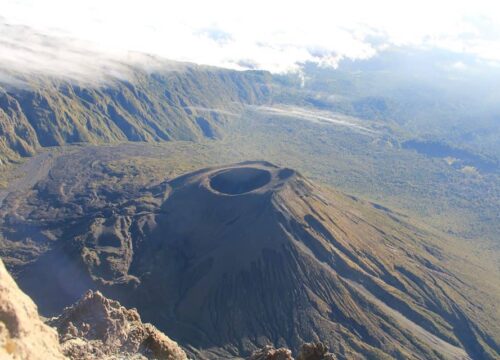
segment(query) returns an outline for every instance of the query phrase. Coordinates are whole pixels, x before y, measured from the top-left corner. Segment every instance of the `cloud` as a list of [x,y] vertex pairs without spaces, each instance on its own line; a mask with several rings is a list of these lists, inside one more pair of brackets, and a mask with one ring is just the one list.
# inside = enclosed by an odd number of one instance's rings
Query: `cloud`
[[268,106],[255,106],[254,110],[259,111],[263,113],[304,120],[326,124],[330,124],[349,128],[352,130],[356,130],[366,134],[370,134],[372,135],[378,133],[378,132],[360,124],[360,121],[355,118],[340,114],[322,111],[311,110],[293,106],[276,106],[272,107]]
[[462,71],[460,70],[465,70],[467,69],[467,65],[463,62],[461,61],[457,61],[453,63],[452,62],[451,67],[452,69]]
[[77,0],[73,1],[55,0],[0,0],[3,16],[0,20],[0,78],[13,78],[13,73],[26,75],[46,74],[84,81],[99,81],[115,77],[127,77],[131,66],[152,66],[154,57],[239,69],[263,69],[275,72],[297,71],[305,61],[334,67],[343,59],[366,59],[391,46],[412,47],[432,47],[470,54],[489,61],[500,61],[500,46],[499,23],[491,19],[500,18],[500,7],[485,0],[470,1],[452,0],[439,1],[423,0],[417,3],[388,0],[373,1],[353,0],[349,2],[310,0],[269,1],[259,0],[244,4],[228,0],[170,2],[155,0],[134,1],[130,0]]
[[180,71],[184,69],[184,65],[143,53],[99,47],[96,43],[63,35],[59,32],[54,33],[49,31],[43,33],[26,26],[6,24],[0,16],[0,84],[8,85],[19,88],[27,86],[31,82],[35,81],[40,75],[77,82],[83,85],[100,85],[115,80],[130,79],[134,70],[138,68],[144,71],[150,72],[161,69],[162,71],[173,70]]
[[231,43],[229,42],[234,41],[234,40],[231,34],[220,29],[215,27],[212,27],[208,28],[204,28],[197,32],[197,35],[200,35],[205,36],[212,40],[221,45],[225,45]]
[[113,77],[122,77],[126,72],[126,67],[110,54],[100,50],[90,43],[77,39],[58,37],[40,33],[28,27],[20,25],[10,25],[0,21],[0,72],[4,81],[15,79],[21,82],[23,77],[32,76],[43,74],[84,81],[89,78],[91,74],[95,81],[108,76]]

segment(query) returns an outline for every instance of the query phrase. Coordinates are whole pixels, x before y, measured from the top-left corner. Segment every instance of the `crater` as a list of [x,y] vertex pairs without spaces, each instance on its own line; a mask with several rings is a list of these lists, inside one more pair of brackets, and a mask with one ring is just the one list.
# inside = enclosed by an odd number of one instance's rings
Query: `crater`
[[271,175],[269,171],[250,167],[242,167],[240,168],[233,168],[219,173],[211,178],[210,183],[211,188],[223,194],[234,195],[243,194],[259,188],[269,183],[271,179]]

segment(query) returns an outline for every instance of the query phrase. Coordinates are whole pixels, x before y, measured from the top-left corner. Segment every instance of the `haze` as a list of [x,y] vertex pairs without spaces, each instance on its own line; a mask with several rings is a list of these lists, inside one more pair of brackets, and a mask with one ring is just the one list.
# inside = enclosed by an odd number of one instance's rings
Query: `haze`
[[[111,59],[130,61],[130,52],[146,53],[170,59],[240,69],[262,69],[277,72],[298,71],[306,61],[335,67],[342,58],[367,59],[388,48],[407,47],[418,49],[442,49],[456,53],[472,55],[475,60],[493,65],[500,61],[500,6],[490,1],[425,1],[419,2],[377,1],[326,2],[322,1],[257,1],[245,3],[230,1],[185,1],[181,3],[158,1],[67,1],[55,0],[39,2],[33,0],[17,1],[0,1],[2,12],[0,19],[0,62],[4,68],[10,65],[17,70],[65,74],[96,73],[95,68],[88,70],[88,60],[99,65]],[[79,68],[68,66],[68,60]],[[462,63],[449,64],[460,68]]]

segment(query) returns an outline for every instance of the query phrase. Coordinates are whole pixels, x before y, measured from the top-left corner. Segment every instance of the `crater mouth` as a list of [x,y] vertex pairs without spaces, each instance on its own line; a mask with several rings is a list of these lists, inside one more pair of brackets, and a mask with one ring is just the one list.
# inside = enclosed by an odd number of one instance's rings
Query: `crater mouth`
[[210,179],[210,184],[211,188],[221,193],[229,195],[237,195],[247,193],[262,187],[271,181],[271,174],[269,171],[261,169],[249,167],[242,167],[240,168],[236,168],[225,170],[217,174]]

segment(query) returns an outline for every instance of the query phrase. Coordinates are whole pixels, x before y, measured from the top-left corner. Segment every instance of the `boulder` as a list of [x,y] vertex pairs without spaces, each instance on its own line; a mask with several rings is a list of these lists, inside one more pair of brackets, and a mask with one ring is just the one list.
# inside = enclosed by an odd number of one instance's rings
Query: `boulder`
[[142,323],[138,312],[134,309],[127,309],[118,302],[108,299],[99,292],[89,290],[77,303],[72,306],[65,308],[60,316],[50,319],[49,323],[57,328],[64,353],[73,360],[122,359],[150,359],[183,360],[187,359],[185,352],[173,341],[152,325]]

